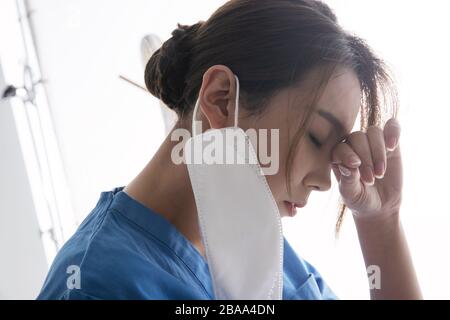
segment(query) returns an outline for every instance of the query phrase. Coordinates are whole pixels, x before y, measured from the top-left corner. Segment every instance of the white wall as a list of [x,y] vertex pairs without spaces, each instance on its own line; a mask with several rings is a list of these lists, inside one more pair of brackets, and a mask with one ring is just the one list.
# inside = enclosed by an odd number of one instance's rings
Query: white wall
[[46,88],[61,152],[65,166],[76,215],[79,223],[96,203],[101,191],[109,190],[116,186],[127,184],[147,163],[164,138],[164,128],[158,101],[149,94],[119,79],[120,73],[139,83],[144,84],[140,53],[140,40],[148,33],[155,33],[162,39],[168,38],[178,22],[189,24],[208,17],[222,1],[183,1],[179,0],[165,1],[149,1],[69,0],[63,1],[41,0],[30,0],[29,4],[33,14],[30,18],[35,31],[37,47],[40,58],[43,75],[47,80]]
[[[1,161],[0,170],[0,299],[34,299],[38,294],[47,271],[47,263],[41,239],[37,217],[19,139],[11,104],[3,99],[0,103],[0,157]],[[0,91],[5,86],[1,63],[0,64]],[[20,104],[13,107],[21,107]]]

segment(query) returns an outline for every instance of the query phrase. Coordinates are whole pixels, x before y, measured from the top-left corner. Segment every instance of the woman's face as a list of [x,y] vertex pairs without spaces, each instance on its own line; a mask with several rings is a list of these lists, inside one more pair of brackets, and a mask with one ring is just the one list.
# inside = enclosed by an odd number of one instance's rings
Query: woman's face
[[[273,175],[266,175],[267,180],[282,217],[290,216],[295,211],[292,207],[294,203],[299,207],[305,206],[312,190],[325,191],[331,188],[331,157],[333,148],[346,137],[350,134],[356,120],[361,103],[361,89],[356,75],[352,70],[345,68],[339,68],[331,77],[317,103],[311,116],[311,123],[306,129],[304,138],[298,145],[293,160],[291,170],[291,196],[288,192],[286,180],[286,162],[289,150],[289,141],[292,141],[306,111],[305,102],[317,87],[317,82],[311,81],[306,81],[299,85],[280,91],[273,97],[262,115],[248,118],[240,122],[243,127],[259,129],[279,129],[279,171]],[[314,79],[317,73],[312,73],[310,79]]]

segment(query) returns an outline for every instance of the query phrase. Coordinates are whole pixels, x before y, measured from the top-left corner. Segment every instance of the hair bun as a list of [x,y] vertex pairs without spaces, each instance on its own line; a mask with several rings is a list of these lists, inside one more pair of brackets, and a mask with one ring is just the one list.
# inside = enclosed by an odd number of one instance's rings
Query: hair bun
[[176,29],[172,33],[172,37],[165,41],[161,47],[155,52],[147,63],[145,70],[145,83],[147,88],[151,94],[160,99],[170,108],[179,113],[185,108],[184,97],[184,92],[186,85],[186,75],[188,71],[190,62],[190,57],[195,38],[195,34],[203,22],[199,22],[191,26],[178,24]]

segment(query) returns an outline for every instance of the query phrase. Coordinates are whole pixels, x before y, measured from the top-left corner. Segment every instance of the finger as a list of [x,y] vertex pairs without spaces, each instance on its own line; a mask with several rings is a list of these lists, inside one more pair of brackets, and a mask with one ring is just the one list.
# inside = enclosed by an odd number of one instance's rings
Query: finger
[[341,174],[338,167],[338,164],[332,164],[332,167],[331,165],[334,174],[338,183],[339,183],[341,178]]
[[361,197],[363,187],[360,181],[360,174],[358,168],[348,168],[341,164],[338,165],[338,167],[340,174],[339,191],[345,202],[348,206],[356,203]]
[[332,164],[342,164],[347,167],[352,168],[356,168],[361,164],[361,160],[353,149],[346,143],[342,142],[343,143],[340,143],[333,149],[332,154]]
[[376,178],[381,178],[384,176],[386,165],[386,151],[384,135],[383,131],[380,127],[376,126],[370,126],[367,131],[367,136],[369,143],[371,151],[372,159],[374,166],[374,174]]
[[367,134],[361,131],[357,131],[349,135],[347,144],[348,143],[351,147],[358,155],[362,162],[359,168],[361,177],[366,184],[371,185],[374,183],[374,172],[371,151],[368,139]]
[[401,128],[400,124],[397,119],[393,118],[390,118],[386,123],[384,127],[384,134],[385,144],[388,151],[392,151],[397,147],[400,136]]

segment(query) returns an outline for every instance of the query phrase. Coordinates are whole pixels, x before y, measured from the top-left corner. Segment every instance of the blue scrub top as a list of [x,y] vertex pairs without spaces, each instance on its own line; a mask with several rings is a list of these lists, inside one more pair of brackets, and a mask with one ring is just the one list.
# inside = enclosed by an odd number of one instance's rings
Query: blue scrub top
[[[166,219],[132,198],[122,190],[123,186],[101,193],[98,203],[82,223],[72,237],[68,240],[55,257],[40,293],[36,299],[215,299],[207,262],[190,242]],[[315,268],[296,254],[284,237],[284,258],[283,299],[337,299]]]

